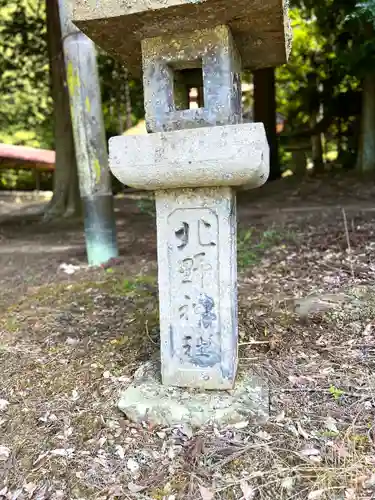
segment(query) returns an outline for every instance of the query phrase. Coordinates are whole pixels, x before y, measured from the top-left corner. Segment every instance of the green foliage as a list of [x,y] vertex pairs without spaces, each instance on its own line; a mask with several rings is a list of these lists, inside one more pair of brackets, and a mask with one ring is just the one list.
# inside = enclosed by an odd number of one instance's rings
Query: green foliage
[[[46,12],[46,0],[0,0],[0,143],[24,145],[49,149],[54,149],[53,104],[50,92],[49,63],[47,41]],[[103,107],[107,138],[124,130],[126,110],[125,95],[126,74],[123,67],[98,49],[98,62],[101,79]],[[35,184],[32,171],[7,171],[1,170],[0,175],[0,188],[33,188]],[[143,101],[141,81],[129,80],[129,87],[132,110],[131,120],[133,125],[143,116]],[[43,175],[44,185],[51,188],[51,177]],[[121,189],[115,181],[115,188]]]
[[[0,169],[0,189],[17,189],[22,191],[33,190],[35,189],[36,185],[35,171],[28,169],[21,169],[17,170],[13,169]],[[40,190],[53,190],[53,182],[52,173],[50,172],[40,171]]]
[[[54,148],[53,125],[53,103],[50,95],[49,66],[46,30],[46,15],[45,0],[0,0],[0,142],[46,148]],[[103,112],[108,136],[118,134],[118,122],[120,118],[125,124],[126,111],[124,97],[125,72],[121,65],[98,49],[98,61],[102,87]],[[143,100],[140,81],[130,80],[129,85],[132,110],[132,121],[134,125],[143,115]]]
[[[324,31],[316,16],[307,17],[306,12],[301,9],[293,8],[291,12],[291,18],[293,29],[293,48],[289,63],[279,68],[277,72],[278,82],[278,100],[280,111],[287,116],[290,129],[297,130],[302,126],[307,125],[312,113],[319,112],[322,108],[325,115],[331,115],[348,119],[347,110],[352,111],[353,106],[343,106],[343,97],[347,96],[352,99],[352,95],[358,90],[359,82],[359,76],[353,61],[350,68],[348,64],[349,53],[346,46],[339,48],[342,43],[341,34],[336,31],[329,34]],[[352,46],[348,41],[347,46]]]
[[[291,23],[293,30],[293,41],[292,52],[288,64],[277,69],[277,96],[279,111],[286,116],[293,129],[297,129],[302,125],[307,124],[311,111],[319,105],[317,97],[317,86],[324,77],[324,70],[317,71],[315,61],[322,52],[324,48],[324,39],[320,33],[315,19],[304,19],[302,10],[294,8],[290,10]],[[326,54],[327,59],[332,59],[332,54]],[[315,85],[310,84],[313,78],[316,80]]]
[[[286,134],[295,133],[310,128],[312,115],[317,118],[325,135],[325,143],[333,159],[337,150],[340,158],[351,165],[357,149],[361,95],[361,82],[364,76],[375,69],[375,0],[365,0],[358,3],[357,0],[292,0],[290,12],[293,30],[293,46],[289,63],[277,69],[277,97],[278,109],[287,119]],[[0,0],[0,142],[48,148],[54,148],[52,102],[49,86],[49,66],[46,36],[46,0]],[[128,106],[126,95],[130,92],[131,110],[130,120],[133,125],[144,116],[142,86],[140,80],[127,79],[126,68],[98,48],[98,59],[106,133],[108,138],[125,131]],[[17,176],[0,174],[0,185],[15,185]],[[150,214],[155,214],[153,204],[140,202],[140,209]],[[280,148],[283,161],[287,162],[290,154],[285,151],[286,144],[281,139]],[[118,190],[123,188],[114,180],[114,188]],[[25,176],[31,183],[32,175],[28,171]],[[252,77],[245,73],[245,81]]]
[[0,142],[45,147],[52,147],[52,135],[51,118],[52,103],[49,92],[48,55],[46,41],[45,6],[44,1],[32,0],[20,0],[16,1],[0,0]]
[[118,280],[114,279],[113,284],[112,292],[119,295],[132,296],[136,295],[141,296],[151,296],[154,292],[156,284],[156,276],[141,275],[135,278]]
[[137,206],[140,211],[141,212],[148,215],[152,217],[156,217],[156,213],[155,202],[154,198],[146,197],[148,198],[141,198],[141,199],[137,201]]
[[[121,133],[125,130],[126,114],[126,90],[125,86],[127,77],[125,68],[117,61],[110,57],[102,50],[98,49],[98,63],[101,79],[101,88],[104,119],[106,128],[107,138]],[[135,125],[138,121],[144,115],[142,86],[139,80],[128,79],[128,81],[132,111],[131,116],[132,125]]]
[[375,1],[369,0],[359,3],[354,0],[293,0],[291,14],[293,30],[293,47],[289,63],[277,70],[277,86],[279,110],[287,117],[287,134],[310,129],[312,116],[319,122],[319,131],[325,133],[325,141],[332,158],[337,156],[331,152],[336,151],[343,166],[354,166],[354,158],[358,147],[359,129],[359,119],[361,108],[362,79],[375,69],[375,39],[373,25],[374,21]]
[[291,241],[294,237],[289,233],[285,234],[273,228],[266,230],[259,234],[257,234],[253,228],[248,228],[250,229],[240,231],[237,238],[237,257],[239,269],[243,269],[254,265],[258,263],[266,252],[272,247],[281,245],[287,241]]
[[344,393],[344,391],[332,385],[331,385],[329,389],[330,394],[331,394],[336,401],[339,401],[343,395]]
[[370,22],[375,26],[375,0],[366,0],[356,4],[354,12],[349,15],[347,19],[357,19],[366,21]]

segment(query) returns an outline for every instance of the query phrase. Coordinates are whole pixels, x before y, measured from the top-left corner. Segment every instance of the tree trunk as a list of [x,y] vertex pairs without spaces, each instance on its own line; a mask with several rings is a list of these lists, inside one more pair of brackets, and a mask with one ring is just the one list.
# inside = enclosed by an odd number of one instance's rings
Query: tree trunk
[[124,72],[125,96],[126,114],[126,129],[129,130],[132,126],[132,107],[130,90],[128,70],[125,67]]
[[291,155],[292,153],[292,170],[294,175],[298,177],[302,177],[306,175],[306,151],[303,149],[299,149],[295,148],[297,149],[292,150]]
[[357,160],[357,168],[365,173],[370,172],[375,172],[375,75],[369,74],[364,78],[363,85],[361,120],[361,128],[359,140],[359,146]]
[[[323,151],[322,142],[322,134],[311,135],[312,158],[314,173],[323,173],[324,171]],[[318,113],[313,112],[310,121],[310,126],[312,130],[318,124]]]
[[54,126],[55,148],[56,154],[54,180],[54,190],[52,199],[46,208],[44,216],[47,220],[55,217],[76,215],[81,212],[81,203],[79,193],[77,169],[68,93],[65,67],[58,6],[57,0],[46,0],[47,20],[47,35],[49,55],[51,89],[54,106]]
[[274,68],[265,68],[254,71],[253,75],[254,91],[254,122],[263,122],[265,128],[270,149],[270,171],[269,180],[274,180],[280,178],[281,174],[278,151],[278,141],[276,127],[277,123],[276,118],[276,103],[275,80],[275,72]]
[[117,111],[117,123],[118,121],[117,134],[121,136],[126,128],[124,125],[125,103],[124,86],[124,80],[123,82],[124,72],[122,66],[120,62],[116,61],[115,65],[114,74],[114,79],[116,83],[116,100],[115,104]]

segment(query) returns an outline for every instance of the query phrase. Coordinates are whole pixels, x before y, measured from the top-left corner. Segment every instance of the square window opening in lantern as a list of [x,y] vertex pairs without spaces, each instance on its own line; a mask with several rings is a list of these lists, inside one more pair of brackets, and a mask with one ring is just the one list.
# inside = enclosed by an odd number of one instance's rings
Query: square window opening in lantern
[[196,109],[204,107],[203,75],[202,66],[202,59],[198,60],[176,64],[170,64],[173,74],[173,92],[175,109],[177,110]]

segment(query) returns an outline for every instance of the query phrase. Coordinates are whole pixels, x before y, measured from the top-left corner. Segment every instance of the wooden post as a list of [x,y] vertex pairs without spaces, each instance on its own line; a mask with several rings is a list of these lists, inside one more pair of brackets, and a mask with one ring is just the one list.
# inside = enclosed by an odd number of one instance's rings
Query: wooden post
[[38,194],[40,192],[41,180],[41,173],[38,168],[35,168],[34,172],[35,184],[35,189]]
[[70,0],[58,0],[65,62],[66,66],[70,105],[79,179],[80,193],[83,204],[84,214],[86,246],[89,265],[98,265],[118,256],[116,232],[113,205],[113,199],[109,169],[98,72],[97,67],[95,44],[87,37],[71,22],[72,6]]
[[274,180],[281,177],[278,148],[278,142],[276,126],[276,104],[275,81],[275,69],[271,67],[269,68],[262,68],[253,72],[254,92],[254,122],[263,122],[265,127],[270,150],[270,171],[269,180]]

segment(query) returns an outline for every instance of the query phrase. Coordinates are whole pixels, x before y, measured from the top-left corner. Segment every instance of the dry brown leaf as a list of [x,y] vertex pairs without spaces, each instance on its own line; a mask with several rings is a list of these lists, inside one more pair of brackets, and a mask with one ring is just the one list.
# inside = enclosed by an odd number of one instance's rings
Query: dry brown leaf
[[285,419],[285,412],[283,409],[275,418],[276,422],[280,423],[281,422]]
[[121,445],[117,445],[115,446],[116,452],[116,453],[122,461],[125,457],[125,453],[123,447]]
[[272,436],[268,433],[265,431],[260,431],[256,433],[256,436],[263,440],[270,441],[272,438]]
[[4,399],[0,399],[0,411],[5,411],[7,408],[8,407],[9,403],[8,401]]
[[4,446],[0,446],[0,463],[1,461],[5,461],[9,458],[11,450],[8,447]]
[[336,420],[333,418],[329,416],[325,419],[325,425],[326,429],[330,431],[335,433],[339,433],[339,431],[336,425]]
[[126,466],[129,471],[133,473],[134,473],[138,472],[140,467],[137,461],[132,458],[129,458],[127,461]]
[[293,386],[297,386],[304,385],[310,382],[314,382],[314,379],[310,378],[312,377],[302,376],[295,376],[292,375],[288,376],[289,381],[291,382]]
[[300,451],[301,455],[306,456],[320,456],[320,450],[319,450],[316,448],[306,448]]
[[297,422],[297,429],[299,434],[305,439],[309,439],[309,435],[302,427],[300,423],[301,422]]
[[287,477],[282,480],[281,485],[282,488],[287,490],[290,491],[292,490],[295,482],[295,478],[291,477]]
[[74,453],[74,448],[61,448],[57,449],[51,450],[50,454],[54,456],[64,457],[68,458],[72,458]]
[[214,498],[214,492],[211,490],[201,485],[199,485],[199,489],[202,499],[203,500],[213,500]]
[[251,485],[250,487],[249,483],[245,480],[244,479],[240,481],[240,487],[243,494],[243,500],[252,500],[255,498],[256,490]]
[[233,425],[232,427],[239,430],[242,429],[246,428],[249,424],[249,421],[247,420],[245,421],[241,421],[234,424]]
[[137,493],[142,491],[142,490],[146,489],[146,487],[141,485],[138,485],[132,482],[129,482],[127,486],[130,492],[131,491],[133,493]]
[[204,443],[202,438],[200,437],[196,437],[189,441],[187,453],[190,460],[195,461],[198,459],[198,458],[203,452]]
[[32,482],[31,482],[24,484],[23,488],[28,494],[28,498],[32,498],[33,495],[37,487],[37,484]]
[[310,492],[307,498],[309,500],[315,500],[321,498],[325,491],[324,489],[318,489],[320,490],[315,490]]
[[349,455],[349,453],[347,449],[343,443],[341,442],[337,443],[334,443],[333,445],[333,449],[336,454],[341,458],[347,458]]

